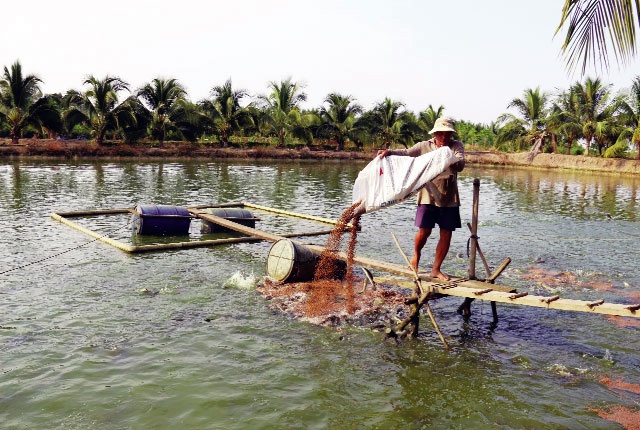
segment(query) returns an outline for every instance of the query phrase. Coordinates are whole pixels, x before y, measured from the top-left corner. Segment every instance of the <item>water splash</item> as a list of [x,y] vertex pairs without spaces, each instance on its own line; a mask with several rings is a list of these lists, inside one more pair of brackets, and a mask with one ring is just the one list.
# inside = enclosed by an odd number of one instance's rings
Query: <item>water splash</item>
[[566,366],[562,364],[556,363],[548,366],[546,369],[549,372],[557,374],[564,377],[569,377],[574,376],[570,369]]
[[615,364],[615,361],[609,349],[606,349],[603,357],[602,360],[605,365],[607,365],[611,366]]
[[232,276],[223,283],[222,288],[234,288],[246,290],[253,289],[257,284],[258,280],[253,273],[246,275],[240,271],[236,271]]

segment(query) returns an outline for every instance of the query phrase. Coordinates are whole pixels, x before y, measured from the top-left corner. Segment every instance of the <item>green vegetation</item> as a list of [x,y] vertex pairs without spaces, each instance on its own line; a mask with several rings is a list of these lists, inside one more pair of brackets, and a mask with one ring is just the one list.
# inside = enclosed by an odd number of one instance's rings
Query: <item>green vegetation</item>
[[34,75],[23,76],[21,64],[16,61],[10,68],[4,67],[4,73],[0,82],[0,117],[1,129],[8,130],[8,135],[11,139],[12,143],[17,144],[20,138],[27,127],[38,130],[42,135],[50,135],[61,129],[61,117],[59,112],[56,108],[55,100],[51,97],[42,95],[39,86],[41,79]]
[[[445,115],[445,107],[431,105],[417,114],[407,110],[402,102],[386,98],[367,111],[350,95],[330,93],[319,108],[304,111],[300,106],[307,96],[301,85],[290,78],[268,84],[269,94],[251,97],[247,91],[233,88],[231,80],[212,88],[209,98],[193,103],[178,80],[156,78],[132,93],[126,81],[112,75],[101,79],[91,76],[84,81],[85,92],[70,90],[64,95],[58,94],[43,95],[40,89],[41,80],[33,75],[23,76],[21,64],[17,61],[9,70],[6,66],[0,84],[0,137],[8,137],[16,145],[22,137],[59,138],[80,138],[101,145],[123,142],[162,147],[166,140],[197,142],[203,145],[236,146],[269,145],[281,148],[332,148],[336,150],[408,146],[430,137],[429,132],[437,118]],[[628,158],[640,154],[640,81],[638,76],[627,91],[614,95],[610,86],[590,77],[576,82],[568,89],[551,94],[538,89],[526,89],[520,98],[514,98],[505,108],[514,112],[501,115],[491,124],[476,124],[458,118],[457,124],[458,136],[471,150],[505,151],[510,152],[530,150],[533,145],[545,152]]]

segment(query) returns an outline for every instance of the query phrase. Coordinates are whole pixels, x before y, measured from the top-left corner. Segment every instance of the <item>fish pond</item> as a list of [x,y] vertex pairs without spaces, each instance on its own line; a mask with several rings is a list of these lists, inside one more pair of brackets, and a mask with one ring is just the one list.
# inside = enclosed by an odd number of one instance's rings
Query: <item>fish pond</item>
[[[349,429],[361,428],[600,429],[638,428],[640,403],[640,329],[637,319],[498,304],[499,324],[493,325],[490,304],[476,299],[469,320],[455,312],[462,299],[451,297],[432,302],[432,309],[452,349],[447,352],[425,318],[418,338],[394,342],[368,327],[326,328],[299,321],[273,309],[254,287],[265,275],[270,242],[243,243],[130,255],[50,219],[51,212],[135,207],[139,204],[194,205],[245,202],[337,220],[350,203],[353,181],[367,162],[355,161],[107,161],[7,160],[0,162],[0,424],[3,429]],[[473,179],[480,178],[479,244],[493,269],[507,256],[513,261],[497,282],[537,294],[632,304],[640,302],[640,178],[586,173],[467,166],[459,178],[463,224],[471,221]],[[355,254],[405,264],[390,234],[394,232],[407,253],[412,248],[414,201],[409,201],[363,216]],[[133,245],[176,240],[132,236],[130,215],[85,217],[76,221],[102,234]],[[328,226],[256,210],[257,228],[277,233],[323,230]],[[467,276],[467,228],[456,231],[443,269],[454,276]],[[201,233],[199,221],[192,221],[187,241],[197,241],[226,236]],[[436,244],[430,238],[423,253],[422,269],[428,269]],[[304,239],[322,245],[327,236]]]

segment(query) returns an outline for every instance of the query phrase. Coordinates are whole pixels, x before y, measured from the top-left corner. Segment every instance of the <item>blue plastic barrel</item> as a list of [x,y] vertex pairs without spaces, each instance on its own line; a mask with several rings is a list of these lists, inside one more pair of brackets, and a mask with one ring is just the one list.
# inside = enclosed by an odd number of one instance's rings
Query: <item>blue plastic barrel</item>
[[[248,227],[255,228],[255,223],[260,219],[255,217],[250,211],[244,209],[234,208],[208,208],[203,210],[204,213],[214,215],[240,224]],[[234,231],[215,223],[202,219],[201,232],[206,233],[234,232]]]
[[132,227],[135,234],[142,235],[169,236],[188,235],[190,224],[192,216],[185,207],[165,205],[144,205],[140,204],[135,207],[132,219]]

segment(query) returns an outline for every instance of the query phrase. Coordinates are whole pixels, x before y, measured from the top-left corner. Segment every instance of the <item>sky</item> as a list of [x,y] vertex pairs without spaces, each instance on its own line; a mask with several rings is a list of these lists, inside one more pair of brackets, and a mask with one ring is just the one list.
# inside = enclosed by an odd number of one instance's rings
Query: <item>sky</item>
[[569,74],[560,53],[562,33],[554,37],[564,0],[515,1],[511,0],[296,0],[179,0],[109,0],[26,0],[3,5],[3,22],[0,28],[0,66],[9,68],[18,59],[24,74],[34,74],[44,81],[40,88],[46,93],[87,90],[83,82],[90,74],[101,80],[108,75],[124,79],[132,91],[157,78],[176,78],[187,90],[189,99],[195,102],[210,96],[211,89],[231,79],[234,89],[243,89],[253,96],[269,94],[269,83],[290,78],[303,87],[308,99],[301,106],[308,109],[320,107],[327,95],[334,92],[353,97],[365,110],[387,98],[404,103],[406,109],[417,113],[429,107],[444,106],[444,114],[458,120],[488,124],[506,112],[511,99],[520,98],[528,87],[551,93],[567,89],[575,82],[598,76],[615,91],[630,87],[634,77],[640,74],[640,59],[622,68],[612,59],[609,72],[589,68],[583,77],[579,71]]

